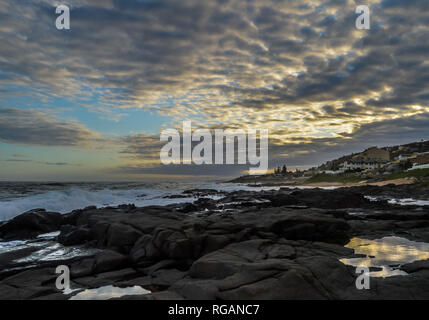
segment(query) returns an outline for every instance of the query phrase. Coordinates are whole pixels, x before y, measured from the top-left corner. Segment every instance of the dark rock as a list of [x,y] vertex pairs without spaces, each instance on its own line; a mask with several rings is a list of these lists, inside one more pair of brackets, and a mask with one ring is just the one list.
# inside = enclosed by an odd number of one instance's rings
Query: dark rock
[[0,236],[6,240],[19,239],[27,239],[32,238],[40,234],[55,231],[59,229],[61,222],[61,214],[53,212],[48,212],[43,209],[34,209],[17,216],[0,227]]
[[163,197],[163,198],[170,199],[175,199],[187,198],[191,197],[188,195],[178,194],[180,195],[175,194],[173,195],[168,195]]
[[211,209],[215,209],[217,207],[216,202],[215,200],[208,198],[199,198],[198,200],[194,201],[193,205],[194,204],[200,211]]
[[371,205],[371,201],[367,199],[360,193],[351,191],[343,188],[340,192],[336,190],[329,190],[311,189],[309,190],[300,190],[294,191],[290,194],[296,198],[303,202],[308,206],[318,208],[334,209],[353,208],[366,207]]
[[88,228],[80,227],[79,228],[69,225],[65,225],[67,226],[62,226],[60,235],[58,237],[58,242],[64,245],[68,246],[82,244],[86,242],[91,239],[91,233],[89,229]]
[[162,269],[152,273],[151,278],[151,285],[153,286],[164,287],[169,287],[180,280],[184,278],[187,274],[187,272],[178,270],[176,269]]
[[400,268],[402,270],[408,273],[414,273],[423,270],[429,270],[429,260],[419,260],[411,263],[402,265]]
[[153,241],[153,237],[149,235],[143,235],[134,245],[130,253],[130,257],[133,262],[138,265],[144,265],[153,261],[157,260],[162,257],[162,252],[154,245]]
[[[350,290],[354,283],[354,279],[347,267],[336,259],[328,256],[315,256],[293,260],[284,258],[278,259],[269,257],[269,253],[274,251],[286,253],[291,257],[295,255],[290,245],[285,244],[283,248],[278,248],[279,244],[274,244],[269,241],[261,240],[253,240],[230,245],[222,249],[206,255],[195,261],[189,273],[190,278],[185,278],[175,283],[170,289],[189,299],[329,299],[340,298],[344,291]],[[274,250],[273,245],[278,246]]]
[[215,280],[195,280],[188,278],[179,281],[168,289],[187,299],[196,300],[216,300],[219,290],[217,284]]
[[305,209],[297,211],[292,209],[284,208],[271,208],[265,209],[262,216],[255,212],[247,212],[236,217],[235,219],[248,226],[265,231],[269,231],[287,239],[296,240],[300,239],[305,240],[317,241],[334,242],[343,244],[348,243],[350,226],[346,220],[334,217],[323,211],[318,211],[314,209],[310,210]]
[[77,278],[87,276],[92,274],[95,273],[95,259],[93,258],[88,258],[80,261],[76,262],[71,265],[70,270],[71,278]]
[[72,279],[74,282],[81,286],[88,288],[95,288],[109,285],[124,281],[131,278],[135,278],[138,274],[134,269],[130,268],[125,268],[127,269],[122,269],[108,272],[100,273],[90,276],[79,278]]
[[196,196],[201,197],[205,197],[210,195],[214,195],[223,194],[223,192],[215,190],[216,189],[191,189],[183,191],[183,194],[188,195]]
[[176,206],[177,210],[178,211],[184,213],[188,213],[198,211],[199,207],[194,204],[190,203],[186,203],[182,204],[178,205],[180,206]]
[[120,254],[114,251],[109,250],[105,250],[95,255],[95,271],[98,273],[117,269],[125,265],[127,261],[127,260],[126,256]]
[[176,267],[177,265],[177,261],[172,259],[167,259],[169,260],[163,260],[156,263],[148,267],[141,269],[143,270],[145,274],[151,275],[160,270],[163,270]]
[[272,204],[272,205],[277,207],[282,206],[299,205],[304,203],[300,201],[300,200],[293,196],[289,194],[284,193],[280,193],[276,195],[271,196],[273,197],[268,197]]
[[110,225],[108,229],[106,238],[107,240],[107,247],[113,248],[117,248],[119,251],[127,253],[134,245],[137,240],[141,237],[142,233],[133,227],[132,226],[120,223],[115,223]]
[[12,300],[33,299],[44,296],[60,293],[61,292],[55,288],[55,281],[57,277],[55,273],[55,268],[44,268],[42,269],[24,271],[4,279],[0,283],[0,300],[5,300],[3,299]]
[[70,268],[71,276],[73,279],[76,278],[83,277],[97,273],[108,272],[106,271],[116,270],[126,266],[127,262],[127,257],[117,252],[110,250],[103,250],[95,255],[94,257],[85,259],[72,264]]
[[[104,250],[93,256],[70,261],[71,275],[77,286],[94,288],[102,285],[129,286],[139,285],[152,290],[152,294],[126,297],[132,299],[168,299],[173,297],[191,299],[394,299],[429,298],[429,269],[427,261],[419,261],[400,267],[409,275],[387,278],[371,278],[371,290],[357,290],[355,284],[356,275],[354,268],[344,265],[338,259],[356,257],[353,250],[342,246],[352,237],[379,238],[389,235],[400,235],[414,240],[429,241],[429,210],[369,202],[358,189],[322,190],[300,190],[282,189],[278,191],[238,191],[230,193],[220,200],[200,199],[191,204],[179,204],[138,208],[131,205],[97,209],[93,207],[74,211],[63,216],[54,213],[50,222],[50,213],[35,211],[24,214],[21,222],[8,222],[0,226],[0,230],[11,237],[18,235],[31,236],[60,229],[59,242],[68,245],[84,244]],[[28,270],[16,270],[11,273],[0,272],[0,297],[9,297],[35,299],[64,299],[54,286],[55,275],[52,268],[45,267],[48,262],[52,267],[60,261],[38,262]],[[16,267],[14,260],[22,258],[45,246],[0,254],[0,269]],[[216,194],[209,190],[198,190],[185,194],[202,196]],[[384,194],[394,193],[394,188],[388,187]],[[368,188],[368,192],[375,193],[380,189]],[[50,226],[46,229],[43,219],[47,219]]]

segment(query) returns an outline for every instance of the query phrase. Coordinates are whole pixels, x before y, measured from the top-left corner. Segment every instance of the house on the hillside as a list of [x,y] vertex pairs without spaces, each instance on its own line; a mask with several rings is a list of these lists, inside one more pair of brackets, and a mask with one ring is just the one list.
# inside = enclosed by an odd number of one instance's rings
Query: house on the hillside
[[325,170],[321,172],[321,173],[333,175],[337,175],[343,173],[344,173],[345,169],[344,171],[341,167],[339,170]]
[[414,155],[410,154],[401,154],[394,159],[401,161],[405,161],[412,157]]
[[422,165],[429,164],[429,153],[425,153],[423,154],[415,155],[417,156],[410,161],[414,164],[412,165]]
[[384,163],[376,161],[366,161],[362,159],[357,158],[350,161],[345,161],[342,165],[342,166],[341,170],[345,171],[362,170],[370,170],[379,169]]
[[423,164],[428,163],[429,163],[429,152],[425,152],[423,153],[403,154],[398,155],[400,156],[395,157],[395,160],[401,161],[405,161],[409,160],[413,163]]
[[372,147],[358,154],[353,157],[353,160],[361,159],[365,162],[386,162],[390,161],[390,153],[388,150],[377,148],[379,147]]
[[341,170],[345,171],[362,170],[372,170],[379,169],[383,166],[390,161],[390,150],[381,149],[377,147],[372,147],[360,153],[353,156],[351,160],[344,162],[341,167]]

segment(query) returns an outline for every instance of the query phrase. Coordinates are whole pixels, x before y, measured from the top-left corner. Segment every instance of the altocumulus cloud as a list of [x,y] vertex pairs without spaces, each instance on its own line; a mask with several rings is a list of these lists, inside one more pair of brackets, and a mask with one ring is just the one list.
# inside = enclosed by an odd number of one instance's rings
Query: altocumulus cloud
[[[198,115],[200,124],[209,127],[257,127],[270,129],[273,162],[285,156],[298,164],[314,160],[314,152],[331,157],[331,150],[359,149],[366,146],[370,132],[373,144],[386,144],[402,128],[410,139],[423,136],[422,126],[429,112],[429,65],[427,61],[429,23],[428,0],[366,0],[371,9],[372,24],[370,31],[357,31],[355,25],[357,0],[312,0],[308,1],[242,0],[203,1],[195,0],[108,0],[104,1],[68,0],[72,10],[72,29],[64,34],[54,29],[54,0],[30,1],[3,0],[0,5],[0,36],[4,44],[0,47],[0,85],[14,87],[14,95],[33,93],[46,99],[54,97],[90,97],[97,92],[98,103],[111,112],[123,113],[128,108],[143,108],[171,116],[175,122]],[[9,124],[11,131],[0,128],[0,139],[14,143],[38,143],[28,132],[39,133],[43,145],[76,145],[77,140],[90,141],[95,133],[78,124],[66,124],[39,116],[42,126],[35,124],[22,133],[17,132],[14,124]],[[159,144],[154,137],[139,135],[119,139],[124,146],[122,154],[135,160],[145,158],[152,167]],[[60,126],[67,133],[58,137],[42,134]],[[0,93],[0,99],[6,99],[11,93],[3,89]],[[375,126],[383,129],[376,133]]]
[[37,145],[47,146],[86,147],[100,137],[97,133],[86,128],[81,124],[69,122],[62,122],[54,117],[40,111],[10,108],[0,108],[0,141],[8,143],[18,144]]

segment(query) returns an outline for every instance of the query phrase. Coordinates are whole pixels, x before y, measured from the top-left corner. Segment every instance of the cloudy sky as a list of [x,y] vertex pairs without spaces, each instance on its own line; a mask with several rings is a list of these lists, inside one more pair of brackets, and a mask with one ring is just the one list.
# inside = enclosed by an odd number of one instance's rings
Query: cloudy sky
[[[210,128],[268,128],[270,135],[270,167],[286,162],[291,167],[306,167],[375,145],[383,146],[404,143],[429,138],[429,0],[368,0],[364,3],[352,0],[84,0],[1,0],[0,6],[0,180],[134,180],[154,178],[176,178],[238,175],[243,168],[235,166],[164,166],[159,163],[160,129],[180,127],[182,120],[191,120],[195,126]],[[66,3],[71,9],[71,30],[55,29],[55,6]],[[356,5],[367,4],[371,10],[371,30],[356,30]]]

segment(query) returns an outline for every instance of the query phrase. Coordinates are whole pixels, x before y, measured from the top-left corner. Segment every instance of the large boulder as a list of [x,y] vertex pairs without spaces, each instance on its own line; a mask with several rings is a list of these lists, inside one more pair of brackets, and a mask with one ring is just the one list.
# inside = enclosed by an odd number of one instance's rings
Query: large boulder
[[121,223],[115,223],[110,225],[107,231],[106,237],[107,243],[107,247],[111,248],[116,249],[121,252],[128,253],[134,245],[137,240],[141,237],[142,233],[138,230],[131,226]]
[[61,292],[55,287],[55,281],[58,276],[55,272],[55,268],[42,268],[35,270],[27,270],[3,279],[0,283],[0,300],[21,300],[32,299],[53,294],[57,294]]
[[156,261],[161,259],[174,259],[178,260],[195,259],[200,256],[203,248],[205,236],[196,234],[187,234],[180,230],[161,228],[155,230],[153,235],[144,235],[136,242],[130,253],[130,256],[133,261],[138,264],[144,263],[148,261]]
[[343,244],[347,243],[350,236],[349,232],[350,226],[346,220],[342,218],[336,218],[334,214],[321,209],[305,209],[297,210],[285,207],[277,207],[273,208],[266,208],[263,212],[251,210],[243,213],[234,217],[237,226],[246,227],[252,230],[270,232],[275,234],[280,237],[292,240],[305,240],[331,242]]
[[64,226],[62,226],[60,235],[58,237],[58,242],[66,246],[77,245],[82,244],[91,239],[91,233],[89,229],[88,228],[80,227],[78,228],[74,226],[68,225]]
[[7,240],[20,239],[27,239],[32,238],[40,234],[59,230],[61,223],[61,213],[49,212],[43,209],[35,209],[26,212],[13,218],[13,219],[0,226],[0,237]]
[[341,189],[341,191],[335,190],[330,190],[313,189],[309,190],[297,190],[292,192],[291,196],[306,204],[307,206],[316,208],[333,209],[356,208],[362,207],[366,207],[371,205],[371,201],[365,198],[363,194],[357,192],[349,191],[346,189]]
[[414,273],[425,270],[425,271],[429,271],[429,260],[419,260],[411,263],[405,264],[399,268],[408,273]]
[[126,266],[127,264],[127,257],[117,252],[110,250],[103,250],[95,255],[94,257],[84,259],[80,261],[73,263],[70,268],[71,276],[72,278],[76,278],[88,276],[93,274],[107,272],[107,271],[116,270]]
[[[299,258],[295,258],[295,252],[294,245],[301,246],[305,243],[293,242],[284,242],[274,243],[270,241],[258,239],[228,245],[224,248],[203,256],[194,262],[189,272],[189,276],[178,281],[169,288],[187,299],[328,299],[341,298],[345,292],[354,288],[354,277],[346,266],[335,257],[330,257],[331,253]],[[312,253],[318,254],[320,246]],[[313,248],[309,247],[307,251],[311,253]]]

